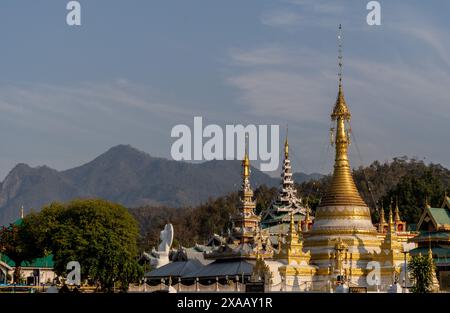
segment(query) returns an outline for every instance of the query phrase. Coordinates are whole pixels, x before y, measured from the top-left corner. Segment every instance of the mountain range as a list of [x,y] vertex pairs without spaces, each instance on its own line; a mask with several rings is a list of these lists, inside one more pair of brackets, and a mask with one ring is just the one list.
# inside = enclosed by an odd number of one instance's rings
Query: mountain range
[[[81,166],[62,171],[58,171],[47,166],[31,167],[22,163],[15,166],[0,185],[0,225],[4,225],[15,221],[19,216],[20,209],[23,205],[25,213],[31,210],[38,211],[45,205],[55,201],[66,201],[76,198],[101,198],[116,202],[128,207],[136,207],[148,205],[176,207],[193,206],[197,205],[211,197],[217,197],[238,189],[241,182],[241,169],[239,161],[229,161],[217,160],[200,163],[189,163],[153,157],[128,145],[119,145],[110,149],[93,160]],[[265,184],[270,187],[279,186],[280,180],[272,177],[253,167],[251,180],[254,187]],[[299,183],[312,179],[320,178],[321,174],[313,174],[295,173],[294,180]]]

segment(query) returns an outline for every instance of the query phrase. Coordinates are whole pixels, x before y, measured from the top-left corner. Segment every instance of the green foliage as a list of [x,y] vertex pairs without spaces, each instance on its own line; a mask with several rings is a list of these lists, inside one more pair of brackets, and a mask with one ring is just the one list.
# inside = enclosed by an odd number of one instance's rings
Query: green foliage
[[[130,212],[140,224],[141,237],[139,246],[141,250],[148,250],[158,245],[159,239],[159,233],[166,223],[172,223],[174,228],[175,236],[174,245],[192,246],[196,243],[204,244],[214,234],[225,234],[230,226],[230,216],[235,213],[239,205],[239,192],[234,192],[224,196],[214,199],[210,199],[204,203],[194,208],[186,208],[146,207],[130,209]],[[257,211],[265,208],[269,205],[276,193],[276,188],[269,188],[263,185],[255,189],[254,193],[255,195]]]
[[21,275],[21,266],[22,262],[26,261],[30,262],[41,255],[42,251],[36,243],[34,235],[27,226],[29,226],[25,223],[22,222],[17,224],[12,224],[7,227],[2,227],[0,230],[0,253],[2,253],[9,257],[16,265],[13,277],[14,283],[19,283]]
[[256,203],[256,209],[254,213],[259,214],[268,207],[276,196],[278,191],[278,189],[274,187],[270,188],[264,185],[262,185],[255,190],[254,195]]
[[[420,216],[425,205],[426,198],[428,198],[431,205],[440,206],[445,192],[450,190],[450,171],[439,164],[425,164],[423,161],[402,157],[400,158],[394,158],[392,162],[388,163],[381,163],[376,161],[366,168],[360,168],[354,172],[355,181],[366,203],[374,210],[376,202],[379,208],[383,202],[385,207],[398,200],[399,210],[403,219],[410,223],[417,223]],[[368,190],[368,186],[370,186],[372,193]]]
[[76,200],[66,204],[54,203],[46,207],[39,213],[29,215],[25,218],[35,233],[37,241],[43,250],[53,254],[56,274],[64,276],[67,272],[66,266],[69,261],[78,261],[81,266],[81,272],[82,278],[99,284],[103,291],[111,291],[116,281],[121,289],[126,290],[130,282],[139,280],[142,276],[142,270],[137,262],[137,248],[138,228],[136,222],[126,209],[119,205],[102,200]]
[[416,293],[425,293],[432,292],[433,279],[433,275],[435,270],[435,266],[433,260],[429,256],[420,254],[412,257],[408,264],[408,270],[414,280],[414,285],[412,291]]

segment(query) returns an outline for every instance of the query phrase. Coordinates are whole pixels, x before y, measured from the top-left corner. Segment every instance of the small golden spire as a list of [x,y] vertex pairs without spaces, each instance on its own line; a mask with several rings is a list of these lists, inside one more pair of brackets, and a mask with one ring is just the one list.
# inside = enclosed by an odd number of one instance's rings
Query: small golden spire
[[395,231],[393,219],[393,214],[391,206],[389,209],[389,215],[388,228],[388,232],[390,233],[394,233]]
[[384,207],[383,202],[380,209],[381,210],[380,214],[380,218],[378,226],[378,232],[383,233],[384,231],[384,226],[386,223],[384,209]]
[[289,229],[291,236],[295,233],[295,227],[294,214],[292,211],[290,214],[290,229]]
[[380,223],[386,223],[384,209],[383,205],[381,208],[380,217]]
[[20,219],[23,219],[24,217],[24,208],[22,204],[20,211]]
[[286,128],[286,135],[284,147],[284,151],[285,159],[288,159],[289,157],[289,152],[288,135],[288,125]]
[[433,259],[432,254],[431,243],[431,239],[429,234],[428,237],[428,241],[429,245],[428,256],[431,261]]
[[246,136],[245,149],[245,153],[244,158],[242,162],[243,170],[243,177],[244,179],[249,177],[250,175],[250,162],[248,154],[248,144],[247,139],[248,141],[248,136]]
[[395,212],[395,216],[394,220],[396,223],[400,221],[399,210],[398,201],[398,197],[396,197],[396,203]]

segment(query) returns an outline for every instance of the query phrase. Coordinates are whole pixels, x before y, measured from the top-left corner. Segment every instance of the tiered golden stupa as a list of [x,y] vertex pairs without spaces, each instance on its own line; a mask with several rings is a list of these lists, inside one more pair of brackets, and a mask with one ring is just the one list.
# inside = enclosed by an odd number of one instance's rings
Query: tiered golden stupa
[[259,227],[260,217],[255,214],[255,210],[256,204],[253,198],[254,194],[250,182],[250,161],[248,155],[248,147],[246,144],[245,154],[242,163],[242,184],[240,192],[240,205],[236,213],[231,216],[231,221],[232,225],[231,230],[226,239],[226,243],[209,253],[205,254],[205,258],[210,259],[222,260],[227,259],[246,259],[255,260],[259,258],[270,258],[274,255],[268,232],[264,231]]
[[338,275],[345,276],[348,283],[360,286],[367,286],[366,277],[368,273],[367,264],[373,260],[373,253],[380,250],[380,240],[377,236],[377,231],[372,222],[369,208],[362,199],[353,180],[348,157],[349,131],[347,127],[351,114],[344,97],[342,82],[342,56],[340,43],[339,48],[339,83],[337,99],[330,118],[336,123],[334,142],[335,148],[335,159],[333,175],[329,188],[324,195],[316,211],[314,224],[306,236],[304,247],[311,252],[311,264],[319,267],[317,281],[317,285],[326,284],[337,279]]
[[379,253],[375,253],[374,259],[380,263],[380,285],[386,286],[391,285],[395,283],[400,281],[400,273],[402,268],[404,264],[403,255],[403,246],[397,235],[395,227],[396,227],[393,217],[392,210],[391,208],[389,211],[388,226],[386,234],[381,244]]

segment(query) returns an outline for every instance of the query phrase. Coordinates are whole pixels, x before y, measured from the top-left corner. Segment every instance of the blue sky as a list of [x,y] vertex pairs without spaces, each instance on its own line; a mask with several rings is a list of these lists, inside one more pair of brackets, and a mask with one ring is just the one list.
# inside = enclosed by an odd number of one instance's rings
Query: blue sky
[[[65,24],[67,0],[1,0],[0,5],[0,139],[3,144],[0,153],[0,177],[4,177],[16,163],[24,162],[33,166],[46,165],[61,170],[85,163],[116,144],[130,144],[155,156],[170,157],[170,129],[178,123],[192,125],[195,114],[203,116],[205,124],[288,124],[294,171],[327,173],[332,163],[332,149],[327,149],[330,123],[329,115],[336,96],[336,27],[341,22],[344,29],[344,87],[346,98],[353,115],[352,126],[365,165],[376,159],[383,161],[396,156],[407,155],[450,166],[450,145],[446,142],[450,127],[450,22],[447,15],[450,10],[448,1],[381,1],[382,26],[367,26],[367,1],[356,0],[338,1],[305,0],[264,1],[152,0],[119,1],[111,0],[80,1],[82,8],[82,27],[70,27]],[[353,167],[361,164],[353,144],[351,156]]]

